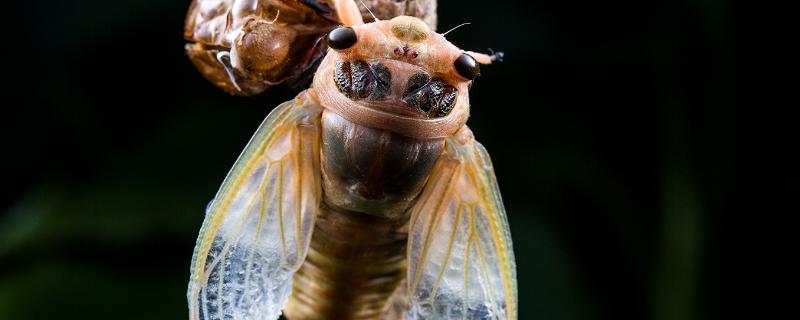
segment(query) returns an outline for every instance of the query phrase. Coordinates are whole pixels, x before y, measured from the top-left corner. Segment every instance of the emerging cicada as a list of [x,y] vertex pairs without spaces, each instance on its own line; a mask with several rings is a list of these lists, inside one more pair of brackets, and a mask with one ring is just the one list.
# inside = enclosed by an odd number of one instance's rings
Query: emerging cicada
[[[229,93],[239,95],[252,95],[260,93],[274,85],[285,82],[297,87],[305,86],[312,76],[327,50],[327,44],[323,39],[328,32],[341,23],[335,9],[341,0],[193,0],[186,18],[184,38],[191,43],[186,45],[186,52],[194,64],[209,81]],[[436,22],[436,0],[366,0],[372,11],[381,19],[404,15],[419,17],[433,27]]]
[[264,121],[228,175],[208,209],[193,256],[188,294],[191,319],[275,319],[283,312],[288,319],[517,319],[516,271],[509,228],[490,159],[465,124],[469,114],[469,86],[479,72],[478,60],[489,63],[489,56],[462,51],[417,18],[406,16],[364,24],[355,3],[350,0],[336,10],[345,26],[334,29],[327,36],[330,49],[315,74],[312,87],[275,109]]

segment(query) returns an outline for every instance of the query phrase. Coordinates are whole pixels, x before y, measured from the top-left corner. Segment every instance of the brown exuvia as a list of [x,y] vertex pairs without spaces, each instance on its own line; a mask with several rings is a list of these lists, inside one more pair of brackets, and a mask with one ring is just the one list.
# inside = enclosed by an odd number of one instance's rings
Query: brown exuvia
[[[187,54],[200,72],[216,86],[232,94],[245,96],[258,94],[275,85],[285,82],[294,87],[306,87],[327,49],[327,43],[323,40],[326,34],[341,23],[336,11],[336,0],[193,0],[186,17],[184,37],[189,43],[185,46]],[[380,19],[389,19],[399,15],[416,16],[432,26],[436,24],[436,0],[364,0],[363,14],[368,14],[367,8]]]

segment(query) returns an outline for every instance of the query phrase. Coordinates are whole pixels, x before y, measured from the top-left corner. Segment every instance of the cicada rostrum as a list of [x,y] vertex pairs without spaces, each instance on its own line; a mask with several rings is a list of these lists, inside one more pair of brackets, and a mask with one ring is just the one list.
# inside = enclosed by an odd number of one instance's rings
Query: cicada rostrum
[[479,72],[479,62],[489,63],[492,57],[460,50],[418,18],[403,16],[364,24],[356,4],[351,0],[336,11],[343,25],[330,31],[325,38],[329,48],[313,78],[312,86],[270,113],[245,148],[207,210],[194,253],[188,292],[191,319],[276,319],[282,314],[289,319],[517,319],[517,299],[515,262],[508,223],[489,155],[465,125],[470,111],[469,88]]

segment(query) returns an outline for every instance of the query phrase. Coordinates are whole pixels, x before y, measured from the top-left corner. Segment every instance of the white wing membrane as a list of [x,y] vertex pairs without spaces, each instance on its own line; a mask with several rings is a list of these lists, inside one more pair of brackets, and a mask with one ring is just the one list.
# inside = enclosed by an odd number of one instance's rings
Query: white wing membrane
[[508,224],[491,163],[485,149],[477,142],[473,140],[471,132],[466,128],[454,137],[447,140],[447,149],[435,166],[425,188],[412,212],[408,253],[408,282],[411,302],[407,319],[517,319],[517,298],[515,264]]
[[296,100],[284,103],[274,110],[262,124],[230,172],[207,212],[194,252],[188,294],[191,320],[277,319],[290,293],[292,275],[301,265],[305,257],[319,205],[320,193],[319,168],[320,119],[321,107],[304,101],[302,93]]

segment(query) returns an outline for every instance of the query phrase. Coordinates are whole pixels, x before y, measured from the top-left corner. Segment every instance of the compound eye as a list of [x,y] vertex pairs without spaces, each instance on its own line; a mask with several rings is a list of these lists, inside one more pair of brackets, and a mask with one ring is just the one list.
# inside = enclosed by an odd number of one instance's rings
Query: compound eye
[[480,74],[480,70],[478,62],[471,56],[463,52],[454,62],[454,66],[458,74],[463,77],[469,80],[473,80]]
[[357,41],[356,33],[352,28],[348,27],[338,27],[330,32],[327,37],[328,43],[330,47],[337,50],[341,50],[349,48],[353,46]]

